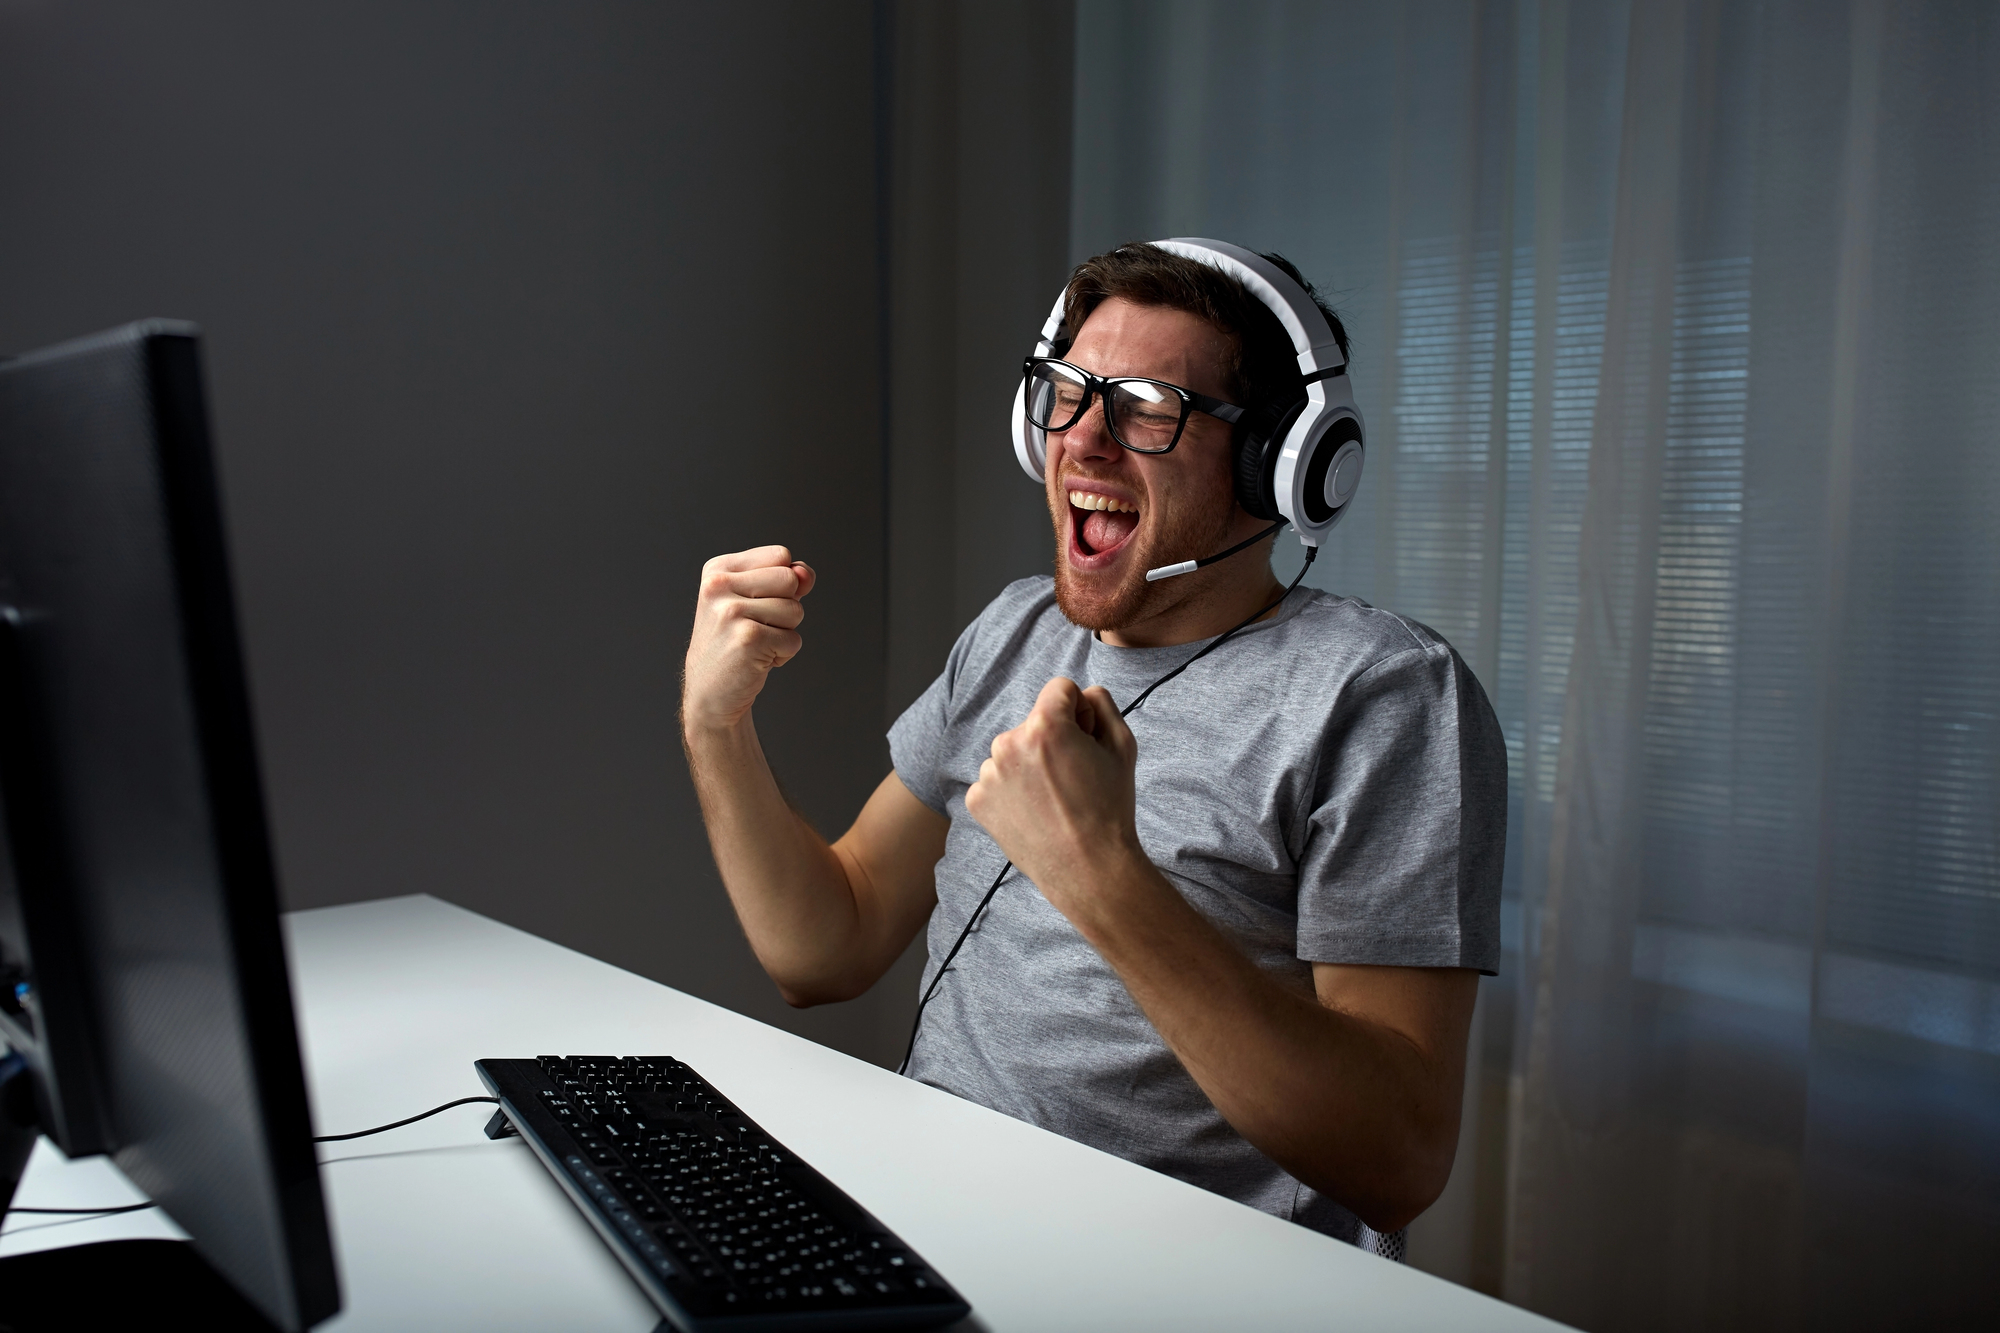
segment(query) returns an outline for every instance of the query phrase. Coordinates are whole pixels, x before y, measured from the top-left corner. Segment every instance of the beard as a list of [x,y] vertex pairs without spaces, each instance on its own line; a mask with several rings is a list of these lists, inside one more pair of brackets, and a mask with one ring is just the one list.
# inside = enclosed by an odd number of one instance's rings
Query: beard
[[1071,622],[1094,633],[1119,629],[1151,618],[1187,599],[1196,590],[1173,587],[1174,580],[1149,583],[1144,576],[1149,569],[1207,555],[1224,547],[1235,509],[1233,486],[1226,475],[1175,493],[1145,496],[1139,527],[1128,542],[1118,575],[1106,570],[1091,575],[1072,569],[1068,557],[1069,523],[1081,521],[1081,512],[1072,510],[1066,499],[1067,487],[1060,479],[1049,496],[1055,543],[1054,580],[1059,608]]

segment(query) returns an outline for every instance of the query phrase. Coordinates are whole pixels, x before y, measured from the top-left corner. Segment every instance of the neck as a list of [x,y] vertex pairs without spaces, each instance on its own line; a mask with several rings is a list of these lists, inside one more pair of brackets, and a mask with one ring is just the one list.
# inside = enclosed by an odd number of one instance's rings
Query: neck
[[1266,541],[1205,569],[1175,578],[1173,591],[1179,595],[1171,604],[1151,609],[1143,618],[1098,633],[1100,641],[1115,647],[1162,647],[1194,642],[1220,635],[1278,597],[1284,589],[1269,569],[1273,543]]

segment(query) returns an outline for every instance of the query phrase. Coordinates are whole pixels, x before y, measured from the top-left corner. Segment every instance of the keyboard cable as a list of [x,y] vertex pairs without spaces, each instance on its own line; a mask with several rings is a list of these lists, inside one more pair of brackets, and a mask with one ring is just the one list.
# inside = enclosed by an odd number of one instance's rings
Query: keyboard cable
[[[454,1100],[407,1118],[368,1129],[343,1134],[314,1136],[313,1143],[339,1142],[371,1136],[412,1124],[458,1106],[475,1103],[498,1104],[499,1099],[491,1096],[470,1096]],[[10,1206],[0,1212],[0,1216],[15,1214],[106,1216],[155,1208],[157,1204],[151,1201],[107,1208],[61,1208]]]
[[476,1103],[499,1104],[499,1098],[484,1095],[463,1097],[407,1118],[368,1129],[344,1134],[317,1136],[312,1141],[316,1143],[337,1142],[372,1136],[417,1122],[458,1106]]

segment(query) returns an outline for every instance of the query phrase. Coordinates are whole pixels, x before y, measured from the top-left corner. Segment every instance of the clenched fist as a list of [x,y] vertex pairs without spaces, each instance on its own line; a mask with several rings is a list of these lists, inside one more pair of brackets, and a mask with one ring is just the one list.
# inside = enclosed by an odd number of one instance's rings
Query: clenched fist
[[1104,688],[1081,689],[1070,679],[1055,678],[1043,688],[1023,724],[996,737],[965,800],[969,812],[1054,905],[1074,920],[1092,905],[1079,899],[1114,865],[1144,863],[1135,825],[1136,740]]
[[714,558],[704,564],[693,629],[683,670],[682,726],[687,734],[734,728],[748,715],[770,672],[796,655],[803,644],[798,629],[804,617],[802,599],[816,583],[816,573],[782,546],[768,546]]

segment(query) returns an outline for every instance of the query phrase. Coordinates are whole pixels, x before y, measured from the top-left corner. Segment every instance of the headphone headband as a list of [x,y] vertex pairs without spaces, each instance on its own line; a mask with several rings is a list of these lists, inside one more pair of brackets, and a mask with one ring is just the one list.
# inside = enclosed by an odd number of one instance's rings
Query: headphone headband
[[1262,256],[1225,242],[1195,238],[1172,238],[1151,243],[1157,248],[1213,267],[1236,279],[1275,314],[1292,340],[1301,374],[1310,377],[1345,367],[1346,359],[1323,312],[1298,283]]

